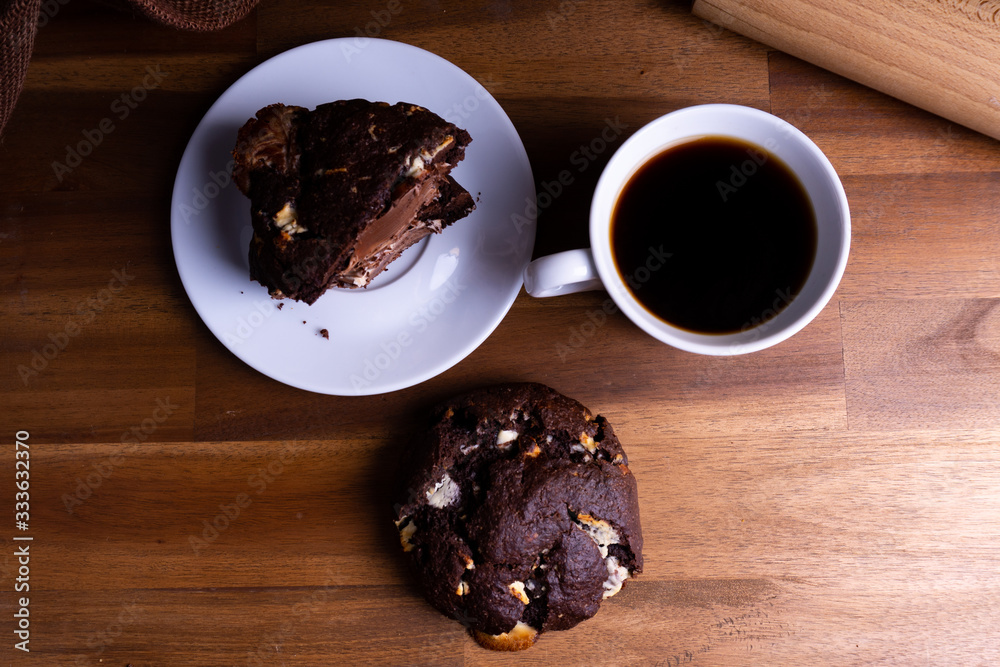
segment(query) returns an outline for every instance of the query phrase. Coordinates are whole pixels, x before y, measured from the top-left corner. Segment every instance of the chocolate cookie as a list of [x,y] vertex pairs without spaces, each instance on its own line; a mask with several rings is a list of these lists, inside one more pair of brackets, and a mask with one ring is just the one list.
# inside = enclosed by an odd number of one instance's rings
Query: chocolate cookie
[[601,601],[613,595],[642,568],[642,542],[635,480],[628,467],[626,456],[610,424],[575,401],[542,384],[511,384],[483,389],[453,399],[432,412],[430,428],[414,440],[404,465],[403,500],[396,507],[396,523],[403,548],[427,599],[435,608],[467,625],[481,645],[500,650],[517,650],[531,646],[541,631],[568,629],[597,613]]
[[465,216],[476,207],[470,194],[449,175],[471,141],[470,134],[422,107],[406,103],[390,104],[357,99],[326,103],[311,110],[276,103],[262,109],[239,130],[235,149],[233,179],[240,190],[250,198],[254,233],[249,250],[250,277],[266,286],[274,298],[292,298],[311,304],[330,287],[363,288],[407,248]]

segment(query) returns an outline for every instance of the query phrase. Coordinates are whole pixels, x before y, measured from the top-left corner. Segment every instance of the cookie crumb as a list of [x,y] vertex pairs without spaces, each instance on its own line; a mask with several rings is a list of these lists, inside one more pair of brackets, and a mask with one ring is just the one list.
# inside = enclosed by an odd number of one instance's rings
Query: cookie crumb
[[328,329],[324,328],[319,331],[319,335],[323,337],[325,339],[329,340],[329,334]]
[[276,307],[277,307],[278,310],[280,310],[283,308],[284,304],[283,302],[279,302]]

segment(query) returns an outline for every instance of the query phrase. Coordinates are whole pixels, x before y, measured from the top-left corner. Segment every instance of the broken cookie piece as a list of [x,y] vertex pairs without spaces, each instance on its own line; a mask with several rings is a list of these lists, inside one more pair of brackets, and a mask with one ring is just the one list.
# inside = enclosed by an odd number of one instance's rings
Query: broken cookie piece
[[504,651],[517,651],[526,649],[533,646],[538,637],[539,631],[520,621],[518,621],[512,630],[496,635],[491,635],[478,630],[472,630],[473,636],[480,645],[491,650]]
[[478,643],[494,650],[520,650],[530,647],[544,631],[569,629],[596,613],[602,601],[618,593],[624,584],[642,570],[642,541],[635,479],[628,468],[626,456],[610,424],[601,416],[595,417],[580,404],[541,384],[514,384],[487,388],[453,399],[432,412],[429,428],[414,439],[404,464],[401,497],[394,517],[403,549],[428,601],[442,612],[466,625]]
[[233,181],[251,201],[252,237],[249,250],[250,277],[267,287],[273,297],[297,299],[311,304],[330,287],[364,288],[408,247],[468,215],[476,207],[470,194],[449,175],[471,141],[468,133],[426,109],[407,103],[390,104],[357,99],[322,104],[311,111],[303,107],[274,104],[260,110],[239,130],[234,155]]

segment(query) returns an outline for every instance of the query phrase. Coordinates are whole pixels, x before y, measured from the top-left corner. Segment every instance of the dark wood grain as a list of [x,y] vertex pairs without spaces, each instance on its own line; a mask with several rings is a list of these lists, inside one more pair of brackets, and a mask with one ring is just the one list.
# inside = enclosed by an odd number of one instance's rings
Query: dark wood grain
[[[0,662],[17,665],[255,665],[404,664],[731,665],[994,664],[999,660],[1000,572],[1000,337],[1000,147],[996,141],[691,16],[689,2],[632,0],[609,7],[588,1],[402,1],[377,35],[436,51],[476,77],[503,105],[523,138],[539,189],[571,166],[570,156],[613,121],[623,130],[540,215],[535,256],[585,245],[590,195],[614,147],[651,119],[681,106],[728,101],[769,110],[801,127],[827,154],[844,179],[853,217],[853,251],[839,292],[812,324],[774,349],[728,359],[691,355],[657,343],[612,309],[599,291],[540,301],[521,294],[495,332],[463,362],[422,385],[380,396],[347,398],[314,394],[277,383],[239,361],[202,324],[181,287],[170,246],[169,203],[178,161],[196,124],[219,94],[248,69],[285,49],[318,39],[362,34],[389,3],[352,0],[331,4],[266,0],[245,22],[214,34],[180,33],[103,5],[70,1],[40,30],[24,93],[0,143],[0,424],[2,431],[0,554]],[[543,381],[607,417],[625,445],[639,486],[646,568],[594,618],[515,657],[490,653],[423,601],[407,576],[389,515],[393,466],[428,406],[459,391],[498,381]],[[13,523],[15,434],[31,432],[31,655],[13,649],[16,561]],[[106,118],[115,126],[67,173],[53,166]],[[166,73],[123,118],[115,101],[151,80],[150,69]]]

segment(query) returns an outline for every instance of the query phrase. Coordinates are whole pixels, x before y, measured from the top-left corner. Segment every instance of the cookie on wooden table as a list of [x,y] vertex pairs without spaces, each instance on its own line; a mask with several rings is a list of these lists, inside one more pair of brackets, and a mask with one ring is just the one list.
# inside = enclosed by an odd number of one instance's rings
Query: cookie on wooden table
[[597,613],[602,600],[614,595],[642,569],[642,544],[636,482],[627,465],[627,457],[609,422],[547,386],[527,383],[495,386],[465,394],[441,405],[431,414],[429,427],[413,440],[403,470],[402,499],[396,506],[395,520],[403,549],[428,601],[443,613],[466,624],[479,643],[493,650],[518,650],[532,646],[540,632],[568,629]]

